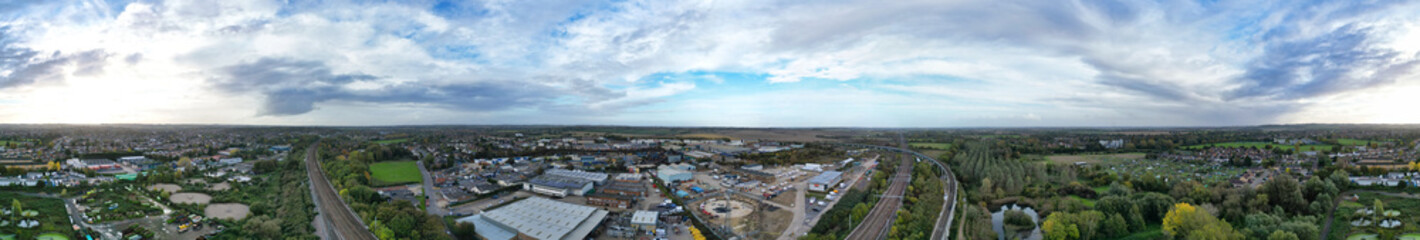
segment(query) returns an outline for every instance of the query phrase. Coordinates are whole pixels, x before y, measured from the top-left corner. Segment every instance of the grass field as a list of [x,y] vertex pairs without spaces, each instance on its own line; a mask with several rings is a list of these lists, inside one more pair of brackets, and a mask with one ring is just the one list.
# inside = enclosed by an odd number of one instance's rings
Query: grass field
[[934,143],[916,142],[912,142],[914,143],[909,143],[910,147],[914,148],[933,149],[939,149],[943,150],[950,149],[953,145],[949,143]]
[[676,137],[684,138],[703,139],[736,139],[730,136],[720,134],[706,133],[694,133],[692,134],[685,134],[677,135]]
[[377,182],[371,185],[378,186],[385,186],[412,183],[422,181],[422,175],[414,161],[393,161],[391,162],[381,162],[370,165],[370,171],[371,175]]
[[1104,160],[1117,159],[1143,159],[1146,155],[1142,153],[1121,153],[1117,154],[1102,154],[1080,155],[1052,155],[1046,156],[1046,159],[1052,162],[1060,164],[1072,164],[1076,162],[1083,162],[1091,164],[1097,164]]
[[1349,146],[1362,146],[1367,145],[1372,142],[1375,142],[1379,144],[1388,142],[1392,141],[1384,140],[1372,140],[1350,139],[1338,139],[1337,142],[1342,145]]
[[[1291,145],[1285,145],[1262,142],[1224,142],[1226,143],[1203,144],[1188,146],[1184,149],[1201,149],[1206,146],[1223,147],[1253,147],[1261,149],[1265,149],[1269,145],[1275,148],[1288,149],[1292,149],[1295,147]],[[1333,145],[1301,145],[1302,151],[1310,151],[1314,150],[1319,151],[1328,151],[1332,149]]]
[[1081,201],[1085,206],[1093,208],[1096,204],[1096,200],[1094,199],[1090,199],[1077,196],[1073,195],[1071,195],[1068,197]]
[[374,141],[375,143],[380,144],[390,144],[406,142],[410,140],[409,138],[401,138],[399,139],[391,139]]

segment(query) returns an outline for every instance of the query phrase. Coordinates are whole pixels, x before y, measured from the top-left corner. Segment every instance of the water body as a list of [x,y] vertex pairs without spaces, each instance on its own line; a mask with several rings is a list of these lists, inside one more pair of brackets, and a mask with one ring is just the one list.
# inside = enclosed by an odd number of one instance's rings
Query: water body
[[1033,208],[1027,207],[1023,208],[1014,204],[1009,205],[1003,205],[1001,209],[992,213],[991,218],[993,229],[997,234],[999,240],[1007,240],[1007,235],[1005,234],[1004,217],[1004,211],[1022,211],[1032,219],[1036,223],[1036,227],[1028,232],[1023,230],[1024,234],[1018,233],[1012,233],[1023,240],[1039,240],[1043,239],[1043,235],[1039,226],[1041,221],[1037,212]]

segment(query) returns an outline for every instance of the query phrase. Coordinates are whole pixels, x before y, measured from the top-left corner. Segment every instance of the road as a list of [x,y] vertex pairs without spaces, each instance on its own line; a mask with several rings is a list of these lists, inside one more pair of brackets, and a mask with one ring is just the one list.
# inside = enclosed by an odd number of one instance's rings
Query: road
[[423,193],[427,197],[426,202],[426,209],[429,214],[436,216],[445,216],[450,211],[444,207],[447,203],[446,201],[444,205],[438,204],[444,199],[444,195],[434,187],[434,181],[432,176],[424,165],[422,161],[415,161],[421,173],[423,179],[422,188]]
[[849,240],[874,240],[886,238],[886,234],[891,227],[896,217],[896,211],[902,207],[902,198],[911,180],[911,174],[913,166],[913,156],[904,154],[895,173],[890,179],[890,184],[876,205],[863,220],[846,238]]
[[[827,202],[827,206],[823,208],[820,212],[812,213],[807,212],[810,207],[811,203],[807,203],[806,195],[807,187],[807,182],[800,182],[795,185],[798,198],[795,202],[796,204],[792,206],[795,214],[793,221],[800,224],[793,224],[777,239],[782,240],[792,240],[807,234],[818,221],[822,213],[829,211],[843,198],[836,198]],[[850,172],[844,172],[850,176],[845,178],[846,187],[841,192],[846,193],[848,189],[854,188],[867,174],[870,170],[865,166],[871,166],[877,164],[877,161],[881,155],[863,160],[861,166],[855,167],[861,169]]]
[[334,233],[334,239],[341,239],[376,240],[375,236],[368,230],[359,217],[354,214],[340,198],[336,191],[325,176],[317,159],[317,152],[318,144],[312,144],[306,155],[308,175],[312,184],[320,216],[324,217],[325,224],[329,231]]

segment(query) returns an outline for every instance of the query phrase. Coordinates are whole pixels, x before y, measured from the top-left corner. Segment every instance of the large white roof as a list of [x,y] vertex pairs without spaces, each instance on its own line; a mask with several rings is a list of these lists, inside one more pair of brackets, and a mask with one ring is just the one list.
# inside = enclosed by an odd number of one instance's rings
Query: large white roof
[[484,218],[531,237],[546,240],[571,239],[581,239],[605,217],[606,211],[591,207],[561,202],[539,197],[532,197],[482,214]]

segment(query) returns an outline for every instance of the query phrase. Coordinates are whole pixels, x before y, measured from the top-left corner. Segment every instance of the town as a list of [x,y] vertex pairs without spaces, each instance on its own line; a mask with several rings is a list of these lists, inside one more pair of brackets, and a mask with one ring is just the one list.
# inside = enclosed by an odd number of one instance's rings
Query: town
[[[1147,238],[1169,224],[1157,218],[1185,206],[1202,206],[1249,238],[1273,235],[1251,219],[1272,216],[1310,239],[1407,235],[1416,224],[1407,206],[1420,186],[1419,128],[1371,129],[1365,126],[1335,126],[1335,131],[1222,129],[1129,129],[1085,134],[1073,129],[923,130],[838,129],[822,130],[518,127],[290,128],[273,127],[77,126],[62,129],[11,124],[0,129],[4,167],[0,188],[10,201],[0,232],[13,237],[131,239],[346,238],[359,235],[382,239],[776,239],[943,238],[1049,238],[1062,221],[1075,225],[1072,231],[1094,234],[1080,239]],[[1093,215],[1105,225],[1080,226]],[[1280,214],[1267,206],[1301,210]],[[875,208],[886,204],[897,205],[881,212]]]

